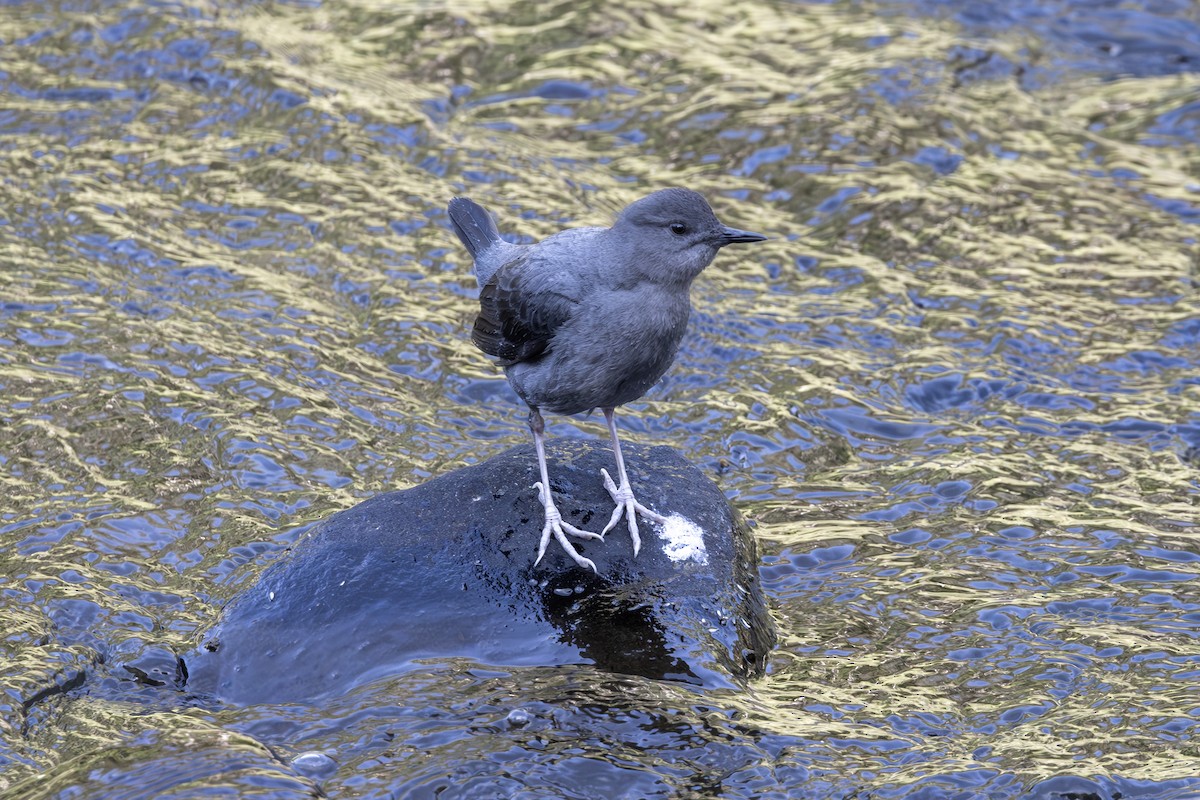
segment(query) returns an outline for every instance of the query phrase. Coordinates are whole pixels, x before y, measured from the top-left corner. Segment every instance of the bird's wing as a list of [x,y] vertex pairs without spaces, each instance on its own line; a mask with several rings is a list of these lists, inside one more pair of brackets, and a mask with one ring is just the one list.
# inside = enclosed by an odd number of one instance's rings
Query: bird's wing
[[471,339],[484,352],[497,358],[502,366],[533,360],[547,352],[556,331],[576,312],[581,299],[578,279],[536,256],[524,255],[500,268],[482,288],[480,294],[480,312],[475,321]]

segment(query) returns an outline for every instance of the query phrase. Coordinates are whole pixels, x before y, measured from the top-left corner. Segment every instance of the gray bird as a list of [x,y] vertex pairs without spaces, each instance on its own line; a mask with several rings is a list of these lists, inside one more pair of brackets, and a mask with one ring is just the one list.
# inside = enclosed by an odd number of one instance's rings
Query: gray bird
[[[535,244],[517,245],[504,241],[488,211],[468,198],[455,197],[447,208],[455,232],[474,259],[474,271],[480,286],[480,310],[471,333],[473,342],[505,369],[507,380],[530,408],[529,421],[538,457],[541,481],[536,486],[546,515],[535,564],[540,562],[552,534],[578,565],[596,570],[595,563],[578,553],[566,535],[599,540],[626,515],[635,557],[641,547],[636,513],[661,524],[666,519],[637,501],[629,484],[614,420],[614,408],[642,397],[672,365],[690,315],[690,284],[725,244],[760,242],[768,237],[722,225],[702,195],[684,188],[660,190],[625,207],[611,228],[588,227],[563,231]],[[567,415],[602,408],[611,437],[619,485],[602,469],[604,483],[617,506],[600,535],[565,523],[552,498],[543,441],[544,425],[541,410]]]

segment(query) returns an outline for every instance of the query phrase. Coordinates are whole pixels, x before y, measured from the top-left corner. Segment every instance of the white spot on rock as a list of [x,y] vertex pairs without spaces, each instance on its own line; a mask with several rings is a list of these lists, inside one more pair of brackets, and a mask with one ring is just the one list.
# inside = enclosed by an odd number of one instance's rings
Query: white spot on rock
[[671,514],[660,528],[659,535],[663,541],[663,551],[673,561],[695,560],[700,564],[708,564],[708,557],[703,538],[703,530],[692,521],[678,514]]

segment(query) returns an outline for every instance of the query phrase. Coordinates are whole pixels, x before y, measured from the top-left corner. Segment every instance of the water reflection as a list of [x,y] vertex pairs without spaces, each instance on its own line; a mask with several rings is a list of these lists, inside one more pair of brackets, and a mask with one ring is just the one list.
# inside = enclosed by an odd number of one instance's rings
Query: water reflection
[[[64,796],[121,748],[129,776],[166,775],[159,791],[203,774],[206,787],[309,789],[269,748],[328,751],[340,767],[323,781],[327,794],[381,792],[408,774],[405,790],[494,784],[501,761],[512,791],[539,784],[578,798],[618,784],[645,798],[681,792],[766,797],[1186,797],[1194,793],[1196,614],[1197,385],[1197,34],[1187,4],[973,3],[504,4],[482,7],[280,4],[148,6],[99,2],[12,5],[2,17],[0,251],[0,625],[6,722],[0,724],[0,787],[45,772],[45,796]],[[677,686],[590,673],[490,673],[478,665],[450,663],[342,698],[317,719],[288,708],[190,709],[108,666],[160,662],[188,649],[219,608],[310,524],[360,500],[490,456],[527,437],[518,402],[465,336],[473,284],[445,228],[444,199],[468,186],[533,238],[571,224],[598,224],[649,188],[678,183],[706,192],[723,220],[778,237],[700,278],[692,327],[674,370],[623,422],[635,439],[671,444],[711,472],[754,520],[784,640],[769,677],[748,692],[700,698]],[[535,722],[514,731],[503,721],[519,696]],[[556,438],[599,422],[554,420]]]

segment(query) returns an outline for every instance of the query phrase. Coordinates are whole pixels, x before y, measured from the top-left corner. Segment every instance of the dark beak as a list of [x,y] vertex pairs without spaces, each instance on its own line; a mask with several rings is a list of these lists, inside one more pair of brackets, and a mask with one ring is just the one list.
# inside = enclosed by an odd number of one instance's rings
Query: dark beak
[[769,237],[756,233],[727,227],[723,227],[721,231],[720,242],[720,246],[737,243],[751,243],[765,241]]

